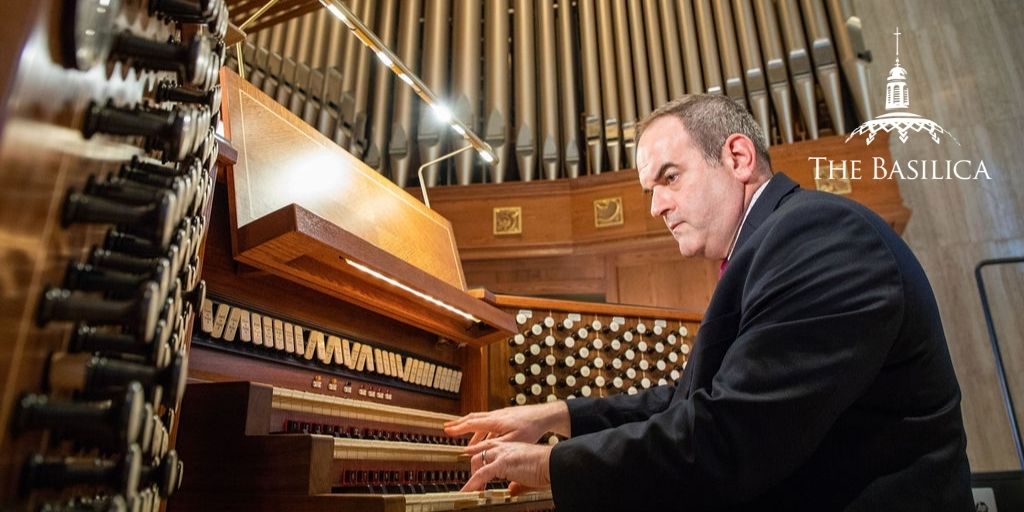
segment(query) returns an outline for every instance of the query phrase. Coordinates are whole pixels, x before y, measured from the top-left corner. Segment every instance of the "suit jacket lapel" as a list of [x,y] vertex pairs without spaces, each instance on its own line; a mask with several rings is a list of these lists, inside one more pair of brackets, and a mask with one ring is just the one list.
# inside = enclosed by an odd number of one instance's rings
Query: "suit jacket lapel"
[[747,216],[737,240],[733,253],[738,250],[744,243],[753,234],[769,215],[777,209],[783,198],[793,192],[799,185],[783,173],[777,172],[770,180]]
[[[777,172],[768,183],[750,212],[747,216],[737,240],[734,255],[767,218],[773,212],[778,208],[784,198],[799,188],[798,184],[783,174]],[[684,397],[688,397],[693,393],[695,373],[699,372],[703,362],[704,351],[695,348],[696,352],[683,373],[678,389],[682,391]],[[706,326],[702,325],[697,340],[698,344],[709,342]],[[711,311],[711,304],[705,314],[705,322],[710,319],[708,315],[716,316],[728,312],[722,311]]]

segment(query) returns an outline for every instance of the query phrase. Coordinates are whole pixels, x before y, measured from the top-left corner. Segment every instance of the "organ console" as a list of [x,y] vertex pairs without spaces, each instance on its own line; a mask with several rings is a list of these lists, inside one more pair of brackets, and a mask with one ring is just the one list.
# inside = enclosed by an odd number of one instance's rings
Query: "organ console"
[[[0,332],[12,340],[0,349],[5,385],[0,393],[0,508],[47,511],[268,510],[426,511],[464,509],[538,511],[554,509],[550,492],[511,497],[500,480],[481,492],[457,493],[470,474],[465,439],[445,436],[441,424],[475,410],[639,391],[675,383],[685,369],[701,317],[677,310],[531,298],[468,290],[452,222],[402,192],[416,162],[441,154],[449,141],[444,129],[426,122],[409,89],[385,73],[371,72],[372,56],[322,10],[303,18],[318,2],[284,2],[257,24],[239,56],[226,50],[228,23],[261,7],[248,0],[48,0],[11,6],[2,23],[19,42],[3,48],[0,89],[7,101],[0,130],[0,232],[4,262],[0,277],[5,303]],[[453,113],[483,133],[500,158],[491,171],[476,170],[469,154],[455,162],[455,180],[432,170],[429,184],[513,181],[594,175],[632,165],[636,121],[657,105],[684,92],[719,91],[749,105],[773,141],[783,143],[843,132],[847,89],[859,88],[864,54],[848,36],[832,41],[827,29],[849,16],[837,2],[749,1],[486,2],[480,5],[435,3],[353,0],[352,11],[398,48],[413,70],[423,34],[423,72],[432,87],[445,89],[451,47]],[[232,72],[243,58],[249,67],[248,82]],[[789,111],[793,93],[801,110]]]

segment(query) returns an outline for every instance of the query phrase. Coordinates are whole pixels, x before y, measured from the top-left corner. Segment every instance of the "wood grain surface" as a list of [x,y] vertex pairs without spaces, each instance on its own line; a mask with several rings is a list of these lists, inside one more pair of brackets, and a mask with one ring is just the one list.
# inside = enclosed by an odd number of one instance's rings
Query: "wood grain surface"
[[225,123],[229,126],[230,138],[239,151],[239,159],[229,184],[237,227],[242,227],[283,207],[296,204],[459,289],[465,289],[458,253],[448,220],[431,210],[312,128],[272,99],[230,71],[222,72],[226,110]]

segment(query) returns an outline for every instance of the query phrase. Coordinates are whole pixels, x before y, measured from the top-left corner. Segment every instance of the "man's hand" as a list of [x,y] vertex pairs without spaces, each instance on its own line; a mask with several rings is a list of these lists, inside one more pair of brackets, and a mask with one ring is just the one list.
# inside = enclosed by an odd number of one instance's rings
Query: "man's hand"
[[465,452],[472,455],[471,464],[474,473],[461,491],[483,490],[488,482],[496,478],[512,481],[509,487],[511,495],[517,495],[529,490],[550,487],[549,463],[552,446],[518,442],[506,442],[490,439],[467,448]]
[[445,424],[444,429],[449,436],[459,436],[470,432],[474,433],[469,443],[470,448],[487,439],[508,442],[536,443],[543,434],[550,431],[564,436],[570,436],[570,423],[567,404],[560,401],[535,405],[511,407],[494,411],[473,413]]

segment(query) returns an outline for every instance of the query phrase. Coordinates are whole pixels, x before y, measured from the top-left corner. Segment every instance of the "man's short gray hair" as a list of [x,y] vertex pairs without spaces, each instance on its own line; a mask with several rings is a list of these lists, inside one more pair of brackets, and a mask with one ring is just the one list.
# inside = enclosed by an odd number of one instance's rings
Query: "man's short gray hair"
[[759,167],[765,174],[771,171],[771,162],[764,133],[747,110],[727,96],[715,94],[698,94],[683,96],[668,103],[653,111],[637,125],[635,139],[637,143],[646,129],[656,120],[666,116],[673,116],[680,120],[703,155],[706,162],[711,165],[719,164],[722,148],[727,138],[733,134],[742,134],[753,140]]

